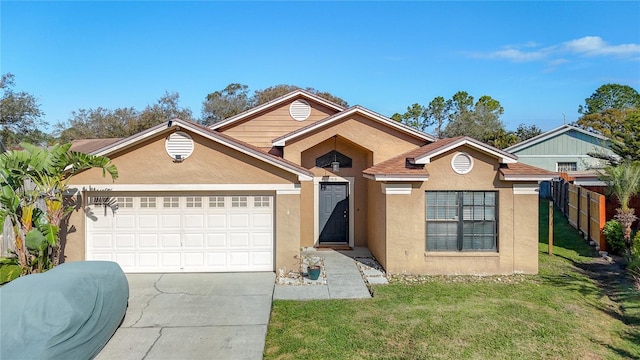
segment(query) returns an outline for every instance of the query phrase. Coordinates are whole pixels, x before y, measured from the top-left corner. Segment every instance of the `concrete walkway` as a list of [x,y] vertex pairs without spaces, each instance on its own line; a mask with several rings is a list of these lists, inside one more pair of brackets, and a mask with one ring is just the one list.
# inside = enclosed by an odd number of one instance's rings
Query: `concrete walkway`
[[[323,276],[316,284],[305,278],[306,285],[288,285],[276,284],[273,298],[277,300],[310,300],[333,299],[361,299],[372,298],[365,280],[366,276],[361,271],[358,265],[359,261],[374,261],[372,256],[366,248],[358,248],[347,251],[337,251],[329,249],[308,249],[303,252],[303,256],[322,257],[324,265]],[[386,279],[381,271],[377,271],[375,278],[384,279],[384,282],[378,279],[376,283],[385,283]],[[373,274],[373,270],[368,270]]]
[[267,272],[256,273],[151,274],[127,274],[130,290],[129,305],[123,323],[96,359],[100,360],[111,359],[117,360],[184,359],[262,359],[267,328],[269,320],[275,274]]

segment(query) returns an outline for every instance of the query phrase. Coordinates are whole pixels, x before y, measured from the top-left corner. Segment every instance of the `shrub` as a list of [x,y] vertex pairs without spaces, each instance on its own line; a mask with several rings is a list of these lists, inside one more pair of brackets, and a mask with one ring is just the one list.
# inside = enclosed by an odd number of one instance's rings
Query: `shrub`
[[603,233],[605,237],[609,251],[612,253],[619,253],[625,249],[624,235],[624,231],[620,222],[616,220],[609,220],[605,225],[603,229]]
[[[636,232],[633,238],[632,237],[631,252],[632,256],[639,260],[640,260],[640,231],[636,231]],[[640,271],[640,266],[639,268]],[[640,265],[640,261],[639,264]]]

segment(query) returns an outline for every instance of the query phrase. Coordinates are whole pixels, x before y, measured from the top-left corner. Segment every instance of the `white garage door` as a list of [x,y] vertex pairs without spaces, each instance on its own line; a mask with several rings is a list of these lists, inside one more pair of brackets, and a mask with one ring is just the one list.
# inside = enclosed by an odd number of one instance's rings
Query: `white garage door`
[[201,196],[189,195],[137,196],[125,194],[116,194],[109,196],[90,194],[86,231],[86,259],[91,260],[108,260],[118,262],[125,272],[224,272],[247,271],[273,271],[273,196]]

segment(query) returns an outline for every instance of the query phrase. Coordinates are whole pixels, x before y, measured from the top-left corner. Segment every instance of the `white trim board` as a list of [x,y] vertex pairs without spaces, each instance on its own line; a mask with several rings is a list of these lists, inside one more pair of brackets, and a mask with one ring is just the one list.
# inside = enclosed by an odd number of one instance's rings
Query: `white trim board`
[[80,185],[71,184],[64,195],[73,195],[82,191],[108,191],[131,192],[158,192],[162,191],[166,192],[177,191],[175,192],[186,191],[272,191],[292,193],[300,194],[300,186],[297,184],[114,184],[94,185],[78,184]]

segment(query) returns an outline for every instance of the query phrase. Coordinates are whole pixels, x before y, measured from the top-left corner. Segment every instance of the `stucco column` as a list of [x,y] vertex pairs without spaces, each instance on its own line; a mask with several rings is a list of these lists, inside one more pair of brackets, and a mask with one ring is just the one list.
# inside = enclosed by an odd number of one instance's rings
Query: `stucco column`
[[296,270],[299,266],[299,261],[297,258],[300,253],[300,224],[301,226],[300,215],[301,210],[300,203],[300,194],[276,193],[275,234],[275,268],[276,272],[281,269],[292,270]]

